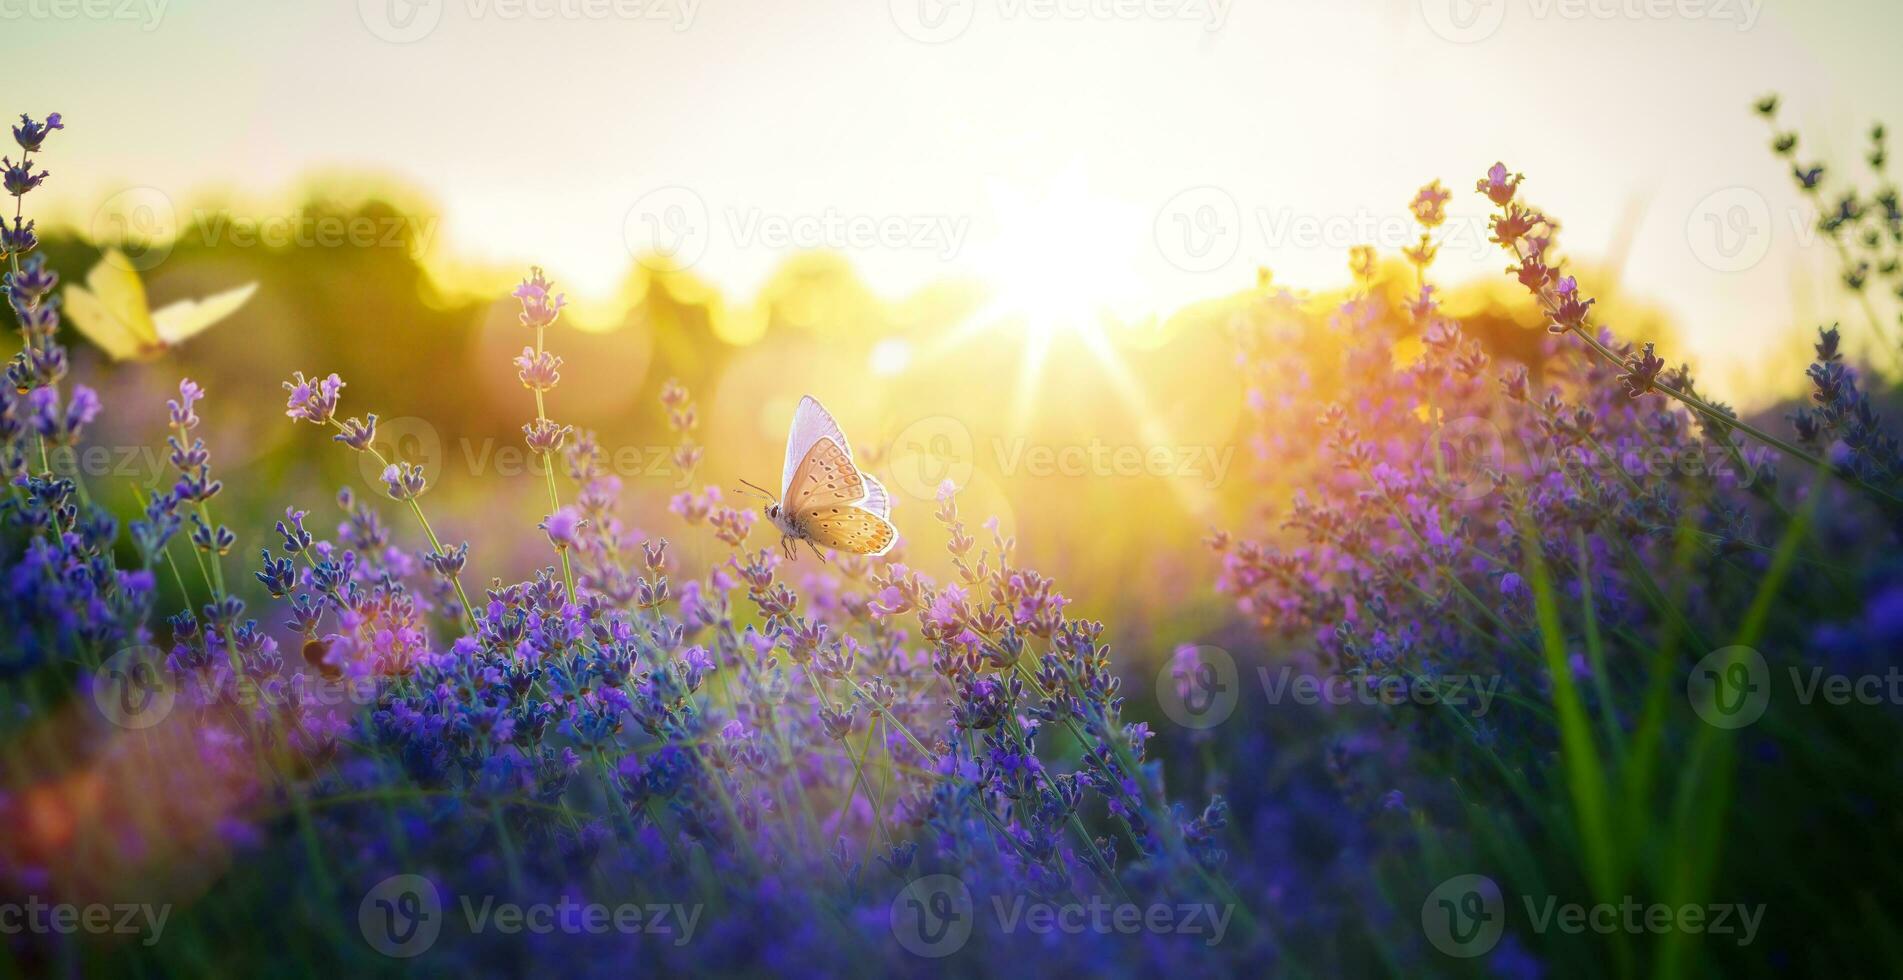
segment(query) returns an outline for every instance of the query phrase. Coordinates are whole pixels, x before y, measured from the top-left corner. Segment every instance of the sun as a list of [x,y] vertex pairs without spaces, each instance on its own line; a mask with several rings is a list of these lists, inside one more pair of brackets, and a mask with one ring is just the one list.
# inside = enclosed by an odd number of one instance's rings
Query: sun
[[1093,190],[1081,166],[1073,162],[1046,184],[1033,188],[1007,181],[993,181],[986,186],[997,234],[981,244],[974,264],[993,299],[984,312],[1032,338],[1047,339],[1060,333],[1094,333],[1134,313],[1134,273],[1148,240],[1141,209]]

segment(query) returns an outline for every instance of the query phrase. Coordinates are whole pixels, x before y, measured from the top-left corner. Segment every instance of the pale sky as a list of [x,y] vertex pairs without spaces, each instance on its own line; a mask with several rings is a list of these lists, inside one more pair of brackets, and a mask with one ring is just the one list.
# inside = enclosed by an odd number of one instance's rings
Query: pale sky
[[580,293],[607,293],[628,269],[631,245],[678,242],[696,272],[744,298],[800,243],[842,249],[877,290],[895,297],[936,279],[973,278],[1134,316],[1238,289],[1264,264],[1290,285],[1334,286],[1345,277],[1346,248],[1363,240],[1398,249],[1407,199],[1435,176],[1455,190],[1456,241],[1443,251],[1442,277],[1499,272],[1502,256],[1476,245],[1474,178],[1497,157],[1527,175],[1531,195],[1565,222],[1572,252],[1602,254],[1637,201],[1645,204],[1628,260],[1628,283],[1672,312],[1696,355],[1721,368],[1752,347],[1806,328],[1832,284],[1825,249],[1793,228],[1809,219],[1748,103],[1770,89],[1785,93],[1787,119],[1849,161],[1875,117],[1903,124],[1903,72],[1894,56],[1903,3],[1838,0],[1255,0],[477,0],[0,0],[0,53],[8,70],[8,111],[63,112],[70,123],[44,158],[56,181],[32,200],[41,214],[81,222],[127,186],[156,187],[185,215],[208,186],[272,201],[312,173],[364,168],[423,191],[446,215],[432,240],[438,255],[514,265],[538,261]]

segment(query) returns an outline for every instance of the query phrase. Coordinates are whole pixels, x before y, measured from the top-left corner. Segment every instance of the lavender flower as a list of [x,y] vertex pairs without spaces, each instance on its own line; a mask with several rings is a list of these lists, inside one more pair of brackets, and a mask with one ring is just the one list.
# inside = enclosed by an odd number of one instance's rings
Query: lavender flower
[[290,393],[287,403],[287,416],[295,420],[306,421],[320,425],[330,424],[334,417],[341,391],[345,384],[337,374],[333,373],[322,379],[306,379],[302,372],[295,372],[291,381],[284,382],[282,387]]

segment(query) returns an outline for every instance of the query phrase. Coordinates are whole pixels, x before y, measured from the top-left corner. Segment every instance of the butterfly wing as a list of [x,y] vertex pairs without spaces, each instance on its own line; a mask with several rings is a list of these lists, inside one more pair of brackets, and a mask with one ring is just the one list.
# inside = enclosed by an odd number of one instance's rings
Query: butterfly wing
[[785,515],[796,524],[803,518],[827,509],[848,507],[867,499],[867,485],[864,476],[853,464],[845,449],[829,437],[822,437],[810,450],[796,468],[787,486],[782,504]]
[[182,342],[229,316],[243,306],[256,291],[257,284],[253,282],[237,288],[212,295],[199,300],[183,300],[167,305],[152,314],[155,330],[159,338],[168,345]]
[[141,359],[150,356],[162,347],[163,342],[154,325],[143,287],[136,272],[116,250],[110,250],[88,274],[86,288],[70,284],[64,292],[65,310],[76,329],[115,360]]
[[796,409],[789,433],[783,469],[782,498],[790,498],[793,494],[795,479],[799,469],[822,439],[829,439],[842,451],[849,466],[852,458],[850,447],[842,431],[829,413],[811,395],[803,396]]
[[867,491],[865,499],[859,502],[858,506],[882,518],[889,520],[892,506],[891,498],[885,487],[870,474],[861,472],[861,476]]
[[820,509],[796,524],[807,539],[820,546],[860,555],[881,556],[890,551],[897,539],[896,528],[883,517],[856,506],[835,505]]

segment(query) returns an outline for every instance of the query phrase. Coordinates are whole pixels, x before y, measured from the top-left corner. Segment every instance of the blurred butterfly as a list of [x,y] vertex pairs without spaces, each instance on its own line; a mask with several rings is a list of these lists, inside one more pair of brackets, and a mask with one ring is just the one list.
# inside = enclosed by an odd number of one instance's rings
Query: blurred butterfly
[[777,498],[751,483],[746,485],[772,501],[764,508],[767,519],[783,534],[782,546],[789,558],[796,557],[797,541],[805,541],[820,559],[819,546],[853,554],[873,556],[886,555],[898,539],[896,529],[890,521],[891,499],[883,485],[855,465],[848,442],[832,416],[811,396],[804,396],[798,404],[789,433],[780,494]]
[[256,292],[256,282],[198,300],[181,300],[154,311],[149,308],[146,293],[137,273],[116,249],[110,249],[87,276],[86,287],[70,284],[64,292],[65,310],[76,328],[115,361],[152,359],[237,311]]

